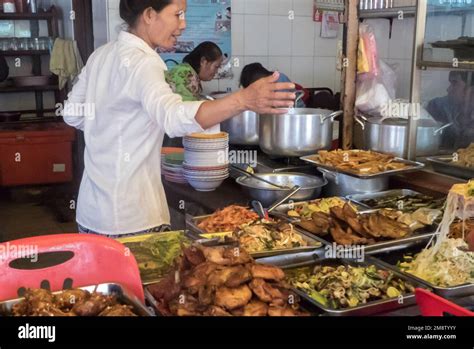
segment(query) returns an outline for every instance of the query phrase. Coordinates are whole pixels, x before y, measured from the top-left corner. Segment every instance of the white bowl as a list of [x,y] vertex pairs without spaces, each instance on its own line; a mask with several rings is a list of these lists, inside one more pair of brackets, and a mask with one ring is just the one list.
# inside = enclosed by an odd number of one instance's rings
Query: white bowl
[[226,178],[212,180],[204,181],[206,180],[196,179],[186,178],[189,184],[196,190],[202,192],[209,192],[214,191],[220,186],[221,186],[225,179]]

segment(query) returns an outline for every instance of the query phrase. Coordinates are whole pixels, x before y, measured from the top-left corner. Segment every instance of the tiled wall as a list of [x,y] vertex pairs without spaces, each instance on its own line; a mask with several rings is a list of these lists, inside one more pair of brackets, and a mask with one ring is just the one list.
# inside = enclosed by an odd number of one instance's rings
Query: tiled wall
[[[306,87],[314,87],[325,86],[338,91],[340,86],[340,74],[336,69],[336,58],[338,47],[338,43],[342,38],[342,24],[338,39],[324,39],[320,37],[321,23],[316,23],[312,21],[313,0],[232,0],[232,50],[233,58],[238,58],[240,66],[235,68],[235,78],[231,80],[212,81],[204,86],[207,92],[220,90],[224,92],[228,88],[237,89],[241,70],[244,65],[255,62],[260,62],[269,69],[282,71],[296,82]],[[110,39],[114,39],[122,22],[119,17],[118,5],[120,0],[109,0],[109,31]],[[294,11],[294,19],[289,18],[290,11]]]

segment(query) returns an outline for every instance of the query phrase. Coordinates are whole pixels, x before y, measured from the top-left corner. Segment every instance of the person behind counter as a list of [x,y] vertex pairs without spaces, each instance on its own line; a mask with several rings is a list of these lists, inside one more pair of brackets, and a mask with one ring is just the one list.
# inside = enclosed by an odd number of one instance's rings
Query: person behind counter
[[215,43],[207,41],[200,44],[188,55],[183,59],[183,63],[176,66],[166,73],[166,79],[174,92],[182,96],[183,101],[197,101],[202,99],[202,81],[211,81],[215,76],[224,59],[222,51]]
[[460,71],[451,71],[449,75],[449,81],[450,85],[447,90],[447,95],[443,97],[435,98],[428,103],[426,109],[431,115],[433,119],[443,124],[453,123],[452,126],[444,131],[442,144],[445,148],[455,150],[459,148],[464,148],[474,141],[474,121],[473,117],[474,107],[474,76],[469,80],[468,72]]
[[[246,88],[255,82],[262,78],[268,77],[275,73],[266,69],[262,64],[258,63],[253,63],[245,66],[242,71],[240,81],[240,87]],[[306,105],[305,101],[307,101],[309,97],[309,93],[306,92],[302,86],[296,84],[296,90],[305,92],[305,96],[297,102],[296,108],[304,108]],[[280,77],[278,82],[291,82],[288,76],[280,72]]]
[[[165,79],[166,64],[155,51],[156,47],[172,48],[186,27],[186,0],[120,0],[120,17],[128,24],[129,29],[120,33],[117,39],[96,50],[91,56],[68,97],[64,107],[63,116],[66,123],[83,131],[86,144],[84,158],[85,168],[79,192],[76,218],[80,232],[115,237],[166,230],[171,220],[161,177],[160,164],[162,142],[165,133],[176,137],[195,132],[201,132],[246,110],[253,110],[259,113],[286,113],[285,109],[294,105],[295,94],[281,91],[295,89],[294,83],[277,83],[279,73],[258,81],[248,87],[217,101],[184,102],[181,96],[174,93]],[[86,115],[80,110],[89,110],[93,106],[93,112]]]

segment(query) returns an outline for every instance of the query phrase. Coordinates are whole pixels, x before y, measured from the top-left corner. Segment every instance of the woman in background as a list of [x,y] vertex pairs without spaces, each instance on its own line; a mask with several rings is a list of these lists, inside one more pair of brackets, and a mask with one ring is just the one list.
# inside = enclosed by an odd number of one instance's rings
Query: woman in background
[[207,41],[200,44],[188,55],[183,59],[183,63],[176,66],[166,73],[166,79],[174,92],[182,96],[183,101],[197,101],[202,99],[202,81],[211,81],[215,76],[224,59],[221,49],[215,43]]

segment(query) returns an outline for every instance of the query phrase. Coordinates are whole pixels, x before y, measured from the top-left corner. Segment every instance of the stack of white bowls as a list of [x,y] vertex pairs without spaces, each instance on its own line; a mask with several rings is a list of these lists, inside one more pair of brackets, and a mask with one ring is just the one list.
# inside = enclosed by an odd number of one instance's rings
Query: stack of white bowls
[[198,191],[213,191],[218,188],[229,175],[229,163],[228,159],[229,141],[229,135],[226,133],[219,133],[217,134],[194,134],[184,137],[183,142],[185,150],[183,168],[184,176],[190,185]]

